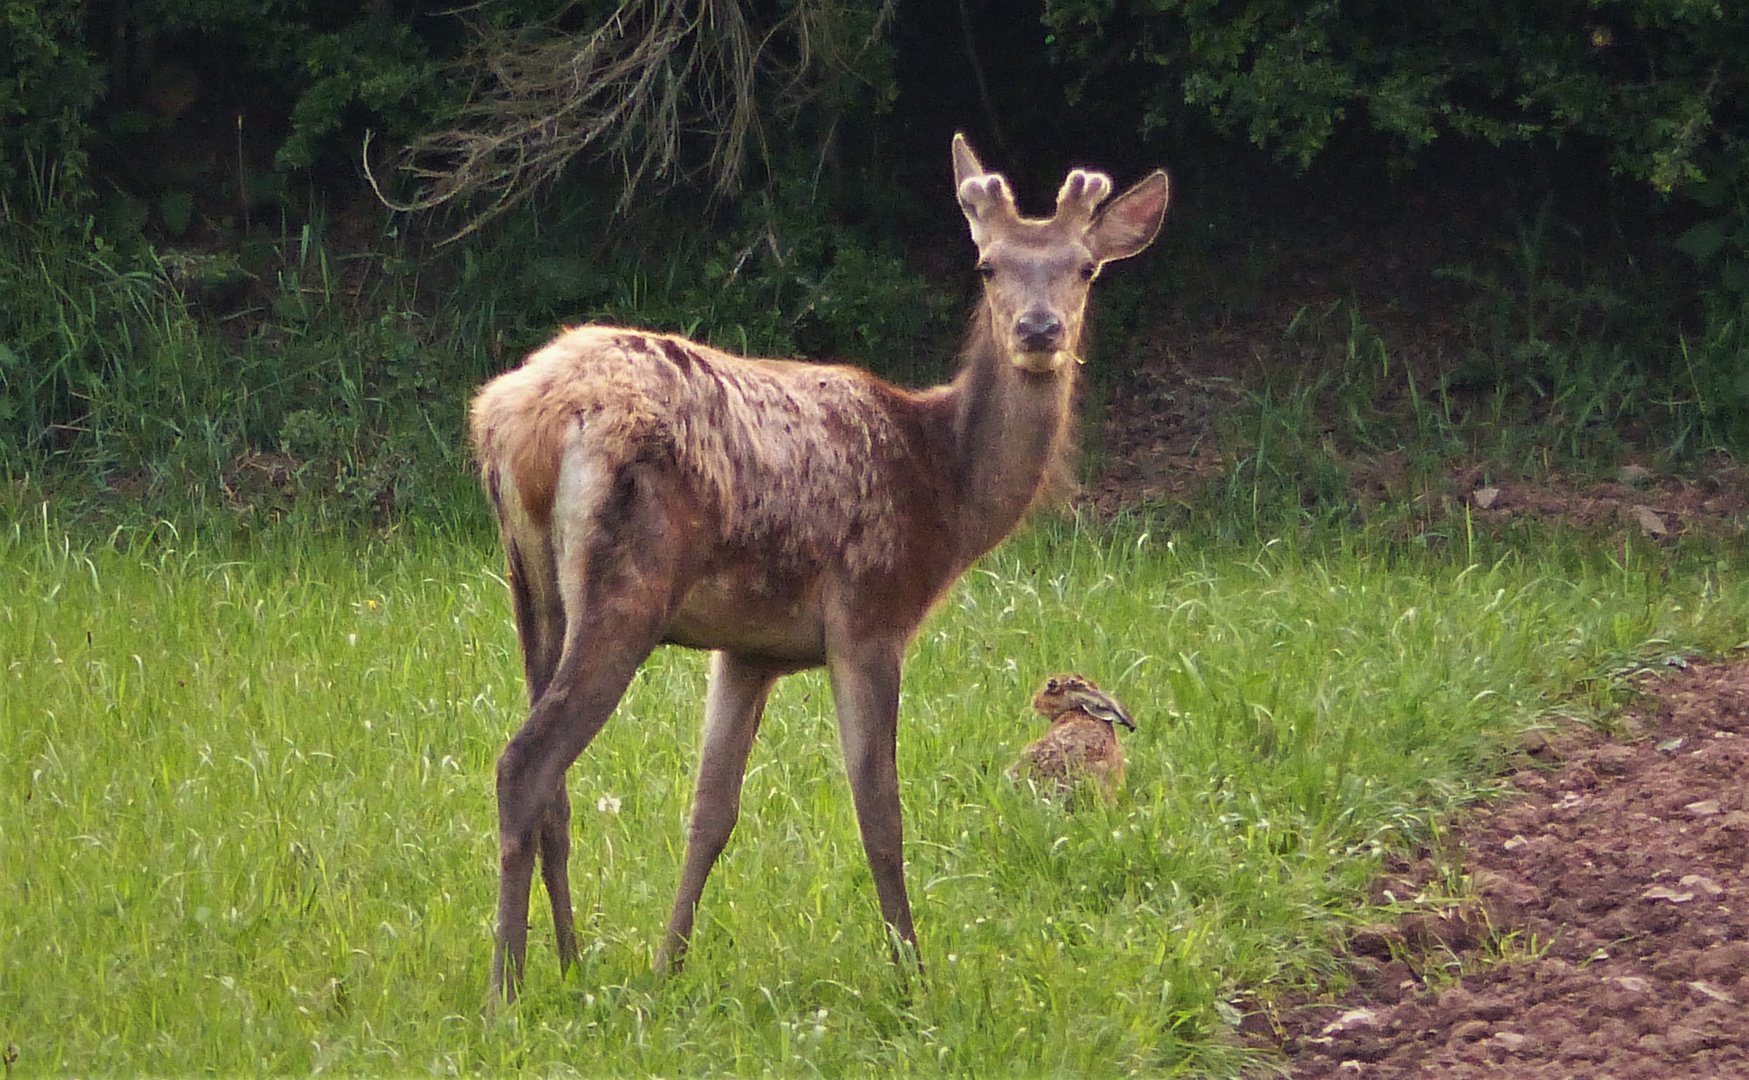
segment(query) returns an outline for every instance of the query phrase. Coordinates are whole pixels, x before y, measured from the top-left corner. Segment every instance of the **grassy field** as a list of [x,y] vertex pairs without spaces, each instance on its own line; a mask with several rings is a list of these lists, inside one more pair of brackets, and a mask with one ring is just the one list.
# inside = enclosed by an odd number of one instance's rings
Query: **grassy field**
[[[824,679],[800,675],[779,686],[749,768],[741,825],[707,892],[688,970],[663,984],[647,973],[678,875],[703,687],[701,655],[659,652],[570,777],[578,817],[572,876],[585,955],[581,970],[561,984],[539,893],[525,1000],[488,1021],[482,1014],[496,882],[492,763],[524,712],[519,661],[491,540],[433,536],[374,541],[289,535],[244,546],[187,539],[166,526],[81,540],[45,516],[4,522],[0,553],[0,1042],[17,1046],[16,1073],[829,1074],[887,1066],[911,1074],[1232,1074],[1245,1066],[1230,1027],[1257,999],[1329,975],[1332,945],[1365,909],[1364,888],[1381,850],[1424,840],[1437,813],[1488,792],[1499,748],[1556,710],[1607,719],[1612,673],[1687,649],[1727,650],[1748,636],[1749,573],[1711,553],[1609,549],[1558,536],[1462,544],[1457,552],[1219,545],[1147,534],[1145,523],[1041,525],[977,566],[920,634],[907,667],[900,747],[910,887],[929,977],[909,983],[890,965],[843,778]],[[1135,713],[1128,796],[1117,806],[1067,814],[1002,779],[1017,749],[1038,732],[1025,703],[1042,677],[1064,669],[1089,673]]]

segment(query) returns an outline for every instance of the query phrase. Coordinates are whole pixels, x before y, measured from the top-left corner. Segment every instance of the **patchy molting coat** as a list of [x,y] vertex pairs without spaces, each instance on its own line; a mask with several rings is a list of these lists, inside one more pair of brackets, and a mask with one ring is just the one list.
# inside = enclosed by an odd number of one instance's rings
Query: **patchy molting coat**
[[[667,640],[710,647],[736,644],[801,658],[819,655],[822,629],[811,616],[837,575],[849,582],[889,577],[894,621],[914,619],[984,548],[986,537],[959,536],[965,522],[985,516],[935,517],[992,485],[973,478],[1001,462],[954,460],[967,426],[994,425],[1017,445],[1046,440],[1046,460],[1060,459],[1069,443],[1068,409],[1057,409],[1046,432],[987,394],[965,394],[982,412],[960,412],[944,388],[911,393],[850,367],[736,357],[675,336],[599,326],[571,329],[481,391],[472,408],[472,435],[511,550],[511,572],[543,611],[543,583],[557,580],[564,595],[564,551],[590,542],[576,529],[600,529],[612,519],[615,501],[637,498],[636,483],[657,483],[662,505],[687,510],[665,519],[697,556]],[[1028,490],[989,492],[1024,509],[1044,486],[1035,468],[1014,478]],[[969,361],[960,382],[993,378]],[[901,580],[901,569],[923,572],[916,580]]]

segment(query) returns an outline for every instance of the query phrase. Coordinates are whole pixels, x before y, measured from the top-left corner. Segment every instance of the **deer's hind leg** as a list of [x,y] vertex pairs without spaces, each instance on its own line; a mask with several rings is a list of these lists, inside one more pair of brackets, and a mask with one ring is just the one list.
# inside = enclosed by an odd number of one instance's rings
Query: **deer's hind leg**
[[499,760],[497,770],[500,852],[500,885],[491,995],[513,1000],[524,969],[533,866],[538,852],[554,915],[562,966],[576,958],[568,885],[569,801],[564,788],[566,770],[606,723],[636,671],[662,637],[680,594],[684,537],[674,526],[673,500],[662,498],[660,478],[653,469],[632,463],[605,477],[576,453],[568,455],[553,518],[555,563],[565,621],[563,646],[551,678]]
[[557,784],[538,831],[539,862],[542,879],[549,897],[561,978],[567,974],[578,958],[568,874],[570,839],[571,806],[565,779],[562,775]]
[[[507,493],[493,485],[492,494],[502,520],[513,604],[531,706],[538,704],[556,673],[565,636],[565,620],[550,533],[527,522],[513,489]],[[538,831],[537,844],[542,877],[550,901],[561,976],[576,962],[577,950],[568,878],[571,808],[563,776],[556,785]]]
[[[660,634],[634,633],[628,626],[619,642],[582,641],[583,635],[574,635],[575,649],[569,646],[552,685],[501,755],[497,767],[500,855],[500,880],[497,933],[492,979],[492,992],[513,1000],[523,974],[528,928],[527,921],[533,871],[538,851],[543,861],[543,877],[553,904],[561,965],[576,956],[568,890],[569,808],[564,786],[567,768],[605,724],[640,663],[653,648]],[[572,651],[591,654],[572,661]]]

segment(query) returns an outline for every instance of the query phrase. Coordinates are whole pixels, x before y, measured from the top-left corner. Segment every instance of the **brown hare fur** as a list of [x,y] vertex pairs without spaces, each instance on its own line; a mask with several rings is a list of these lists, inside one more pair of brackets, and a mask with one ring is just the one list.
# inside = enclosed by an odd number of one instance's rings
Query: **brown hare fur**
[[1113,724],[1118,723],[1134,731],[1136,725],[1126,709],[1082,675],[1064,674],[1050,677],[1033,698],[1033,709],[1051,723],[1047,733],[1025,748],[1008,774],[1018,779],[1031,779],[1047,794],[1068,796],[1084,781],[1094,781],[1106,802],[1114,802],[1124,785],[1126,761]]

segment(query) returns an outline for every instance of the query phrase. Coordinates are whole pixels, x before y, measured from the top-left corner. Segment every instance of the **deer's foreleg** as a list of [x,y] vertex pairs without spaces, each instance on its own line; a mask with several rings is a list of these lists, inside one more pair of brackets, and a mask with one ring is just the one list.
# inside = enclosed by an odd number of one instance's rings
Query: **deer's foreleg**
[[903,871],[903,832],[896,761],[896,733],[900,686],[900,657],[902,648],[879,643],[861,646],[851,654],[834,653],[829,660],[831,684],[840,727],[840,736],[863,844],[869,862],[884,920],[898,937],[915,951],[916,939]]
[[773,682],[785,670],[720,651],[712,654],[705,714],[702,754],[682,877],[664,942],[654,959],[657,973],[679,970],[688,947],[697,908],[708,877],[736,825],[747,759]]

